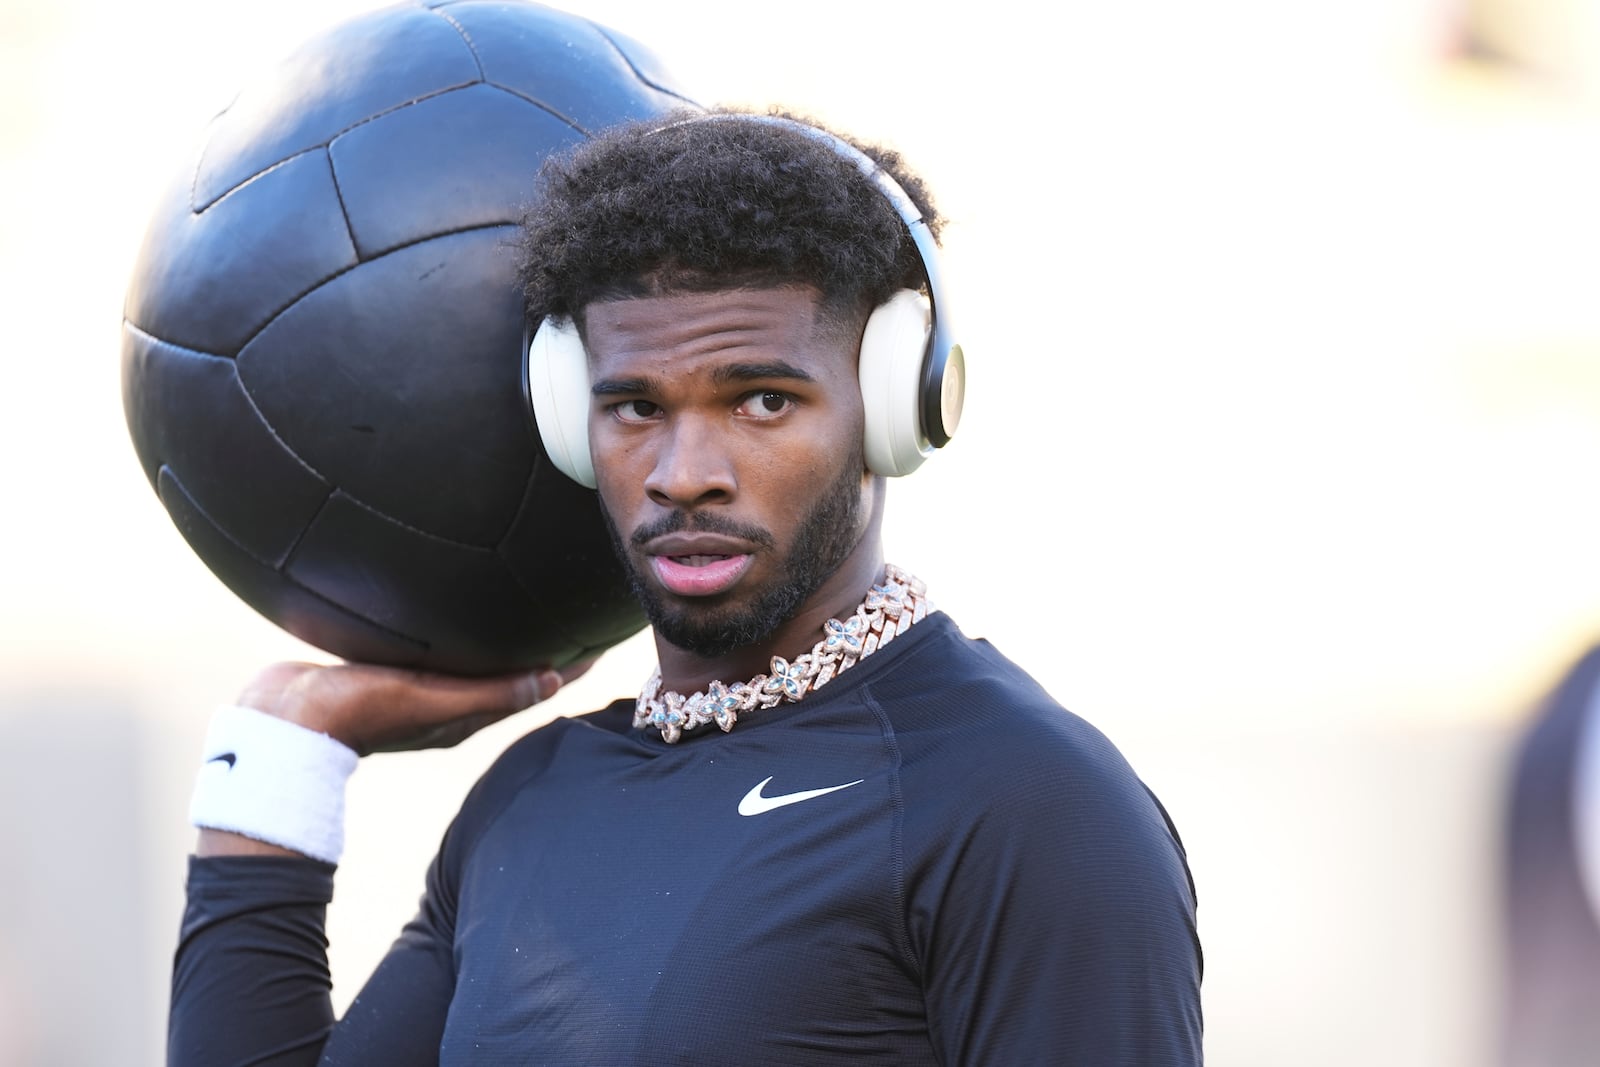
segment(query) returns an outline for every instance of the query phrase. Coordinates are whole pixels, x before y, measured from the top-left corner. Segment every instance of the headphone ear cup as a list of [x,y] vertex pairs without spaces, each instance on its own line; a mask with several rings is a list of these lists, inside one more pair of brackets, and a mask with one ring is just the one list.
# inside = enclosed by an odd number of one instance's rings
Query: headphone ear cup
[[901,290],[873,311],[863,333],[858,368],[864,410],[866,463],[870,472],[892,478],[907,475],[919,467],[933,449],[921,425],[922,375],[932,323],[930,304],[922,295],[909,289]]
[[587,356],[575,325],[569,321],[562,324],[548,318],[538,328],[528,346],[526,362],[526,382],[534,416],[546,453],[555,466],[570,478],[591,489],[597,485],[589,446],[588,427],[590,396]]

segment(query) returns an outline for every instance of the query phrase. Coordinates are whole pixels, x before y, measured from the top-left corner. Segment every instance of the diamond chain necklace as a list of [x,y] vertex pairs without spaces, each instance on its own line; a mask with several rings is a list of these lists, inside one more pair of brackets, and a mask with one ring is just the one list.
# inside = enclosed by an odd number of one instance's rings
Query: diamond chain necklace
[[713,722],[725,732],[732,730],[740,714],[800,700],[808,691],[821,688],[838,674],[856,665],[935,610],[927,598],[924,582],[892,565],[886,565],[884,581],[871,587],[864,600],[847,620],[827,619],[822,640],[792,662],[774,655],[769,674],[759,674],[748,681],[727,685],[715,680],[704,690],[686,697],[673,691],[662,693],[659,665],[647,681],[637,701],[633,724],[635,728],[656,727],[666,743],[676,743],[684,733]]

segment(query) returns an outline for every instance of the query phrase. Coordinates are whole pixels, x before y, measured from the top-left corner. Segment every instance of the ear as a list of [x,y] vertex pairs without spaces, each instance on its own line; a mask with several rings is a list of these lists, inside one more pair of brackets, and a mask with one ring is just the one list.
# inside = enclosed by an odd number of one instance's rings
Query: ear
[[535,332],[527,347],[525,366],[528,394],[545,452],[557,468],[575,481],[591,489],[597,486],[589,445],[588,426],[590,391],[587,356],[575,324],[546,318]]

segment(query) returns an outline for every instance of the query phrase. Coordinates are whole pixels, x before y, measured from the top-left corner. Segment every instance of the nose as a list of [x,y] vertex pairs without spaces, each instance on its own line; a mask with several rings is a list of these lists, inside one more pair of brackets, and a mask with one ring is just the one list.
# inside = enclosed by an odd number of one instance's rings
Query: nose
[[654,463],[645,481],[645,491],[652,501],[662,506],[684,508],[729,501],[735,496],[737,481],[732,449],[708,419],[688,414],[681,414],[672,420],[669,431],[661,436]]

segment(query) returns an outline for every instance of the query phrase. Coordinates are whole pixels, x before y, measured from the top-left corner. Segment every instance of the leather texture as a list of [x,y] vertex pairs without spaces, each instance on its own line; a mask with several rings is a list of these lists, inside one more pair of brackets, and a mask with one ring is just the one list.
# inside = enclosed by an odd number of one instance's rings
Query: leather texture
[[533,3],[448,0],[391,7],[354,19],[308,42],[221,113],[155,210],[125,298],[122,371],[126,419],[142,467],[188,544],[237,596],[292,633],[342,657],[467,673],[498,672],[589,657],[639,629],[644,621],[611,550],[595,499],[549,466],[524,398],[522,310],[510,247],[540,163],[603,126],[691,106],[647,49],[590,21]]

